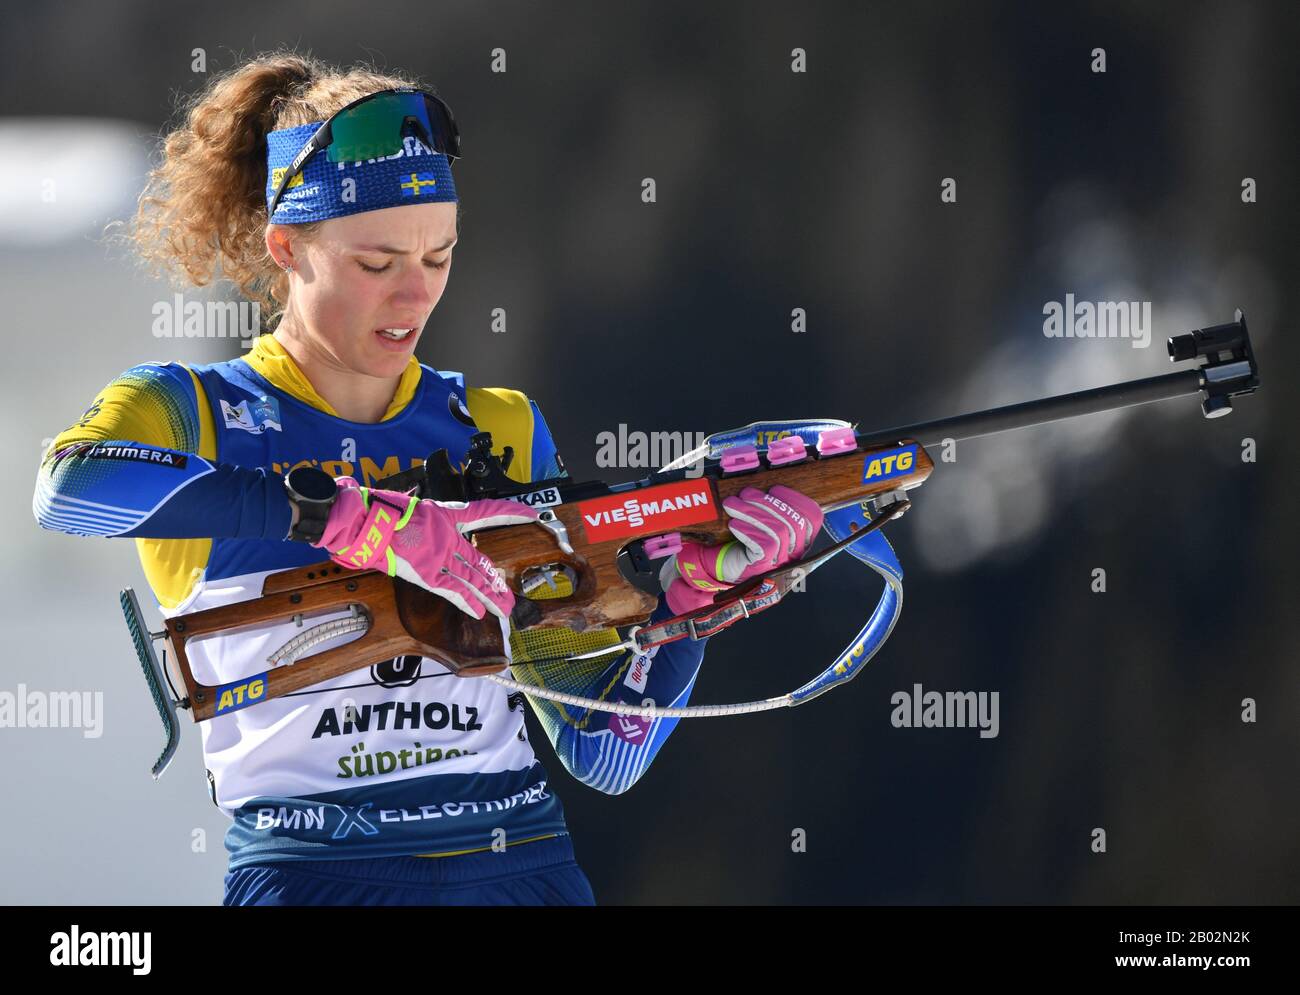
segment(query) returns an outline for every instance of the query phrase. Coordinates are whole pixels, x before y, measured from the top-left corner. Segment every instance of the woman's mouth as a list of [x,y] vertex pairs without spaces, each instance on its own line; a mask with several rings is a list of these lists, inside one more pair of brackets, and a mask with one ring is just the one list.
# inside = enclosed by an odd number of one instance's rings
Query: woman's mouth
[[384,329],[376,329],[373,333],[386,348],[395,349],[403,349],[413,339],[415,328],[386,328]]

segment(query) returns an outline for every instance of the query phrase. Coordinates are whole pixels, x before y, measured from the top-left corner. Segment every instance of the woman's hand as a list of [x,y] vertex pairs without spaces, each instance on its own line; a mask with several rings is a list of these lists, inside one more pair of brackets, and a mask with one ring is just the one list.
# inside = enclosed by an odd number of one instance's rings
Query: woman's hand
[[400,492],[360,487],[352,477],[337,478],[339,490],[321,539],[313,545],[330,550],[333,562],[357,569],[376,569],[418,585],[441,597],[478,620],[489,612],[508,621],[515,600],[499,569],[463,537],[466,532],[499,525],[520,524],[535,521],[539,513],[521,503],[500,499],[459,502],[440,502],[418,499]]
[[660,580],[670,608],[676,615],[690,612],[711,603],[715,593],[803,556],[811,546],[823,521],[823,514],[816,502],[802,493],[778,484],[765,492],[751,486],[723,501],[724,511],[733,519],[728,526],[737,539],[715,547],[685,542],[681,550],[666,561],[660,572]]

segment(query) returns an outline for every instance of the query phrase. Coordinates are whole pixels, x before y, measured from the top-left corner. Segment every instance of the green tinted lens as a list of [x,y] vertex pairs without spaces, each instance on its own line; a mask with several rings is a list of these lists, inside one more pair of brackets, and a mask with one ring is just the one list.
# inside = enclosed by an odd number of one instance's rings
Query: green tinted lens
[[424,130],[424,134],[437,145],[441,144],[439,134],[441,130],[431,127],[423,93],[402,94],[393,93],[378,95],[335,117],[331,125],[332,140],[327,150],[328,159],[333,162],[356,162],[392,155],[403,149],[404,124],[408,118],[414,118]]

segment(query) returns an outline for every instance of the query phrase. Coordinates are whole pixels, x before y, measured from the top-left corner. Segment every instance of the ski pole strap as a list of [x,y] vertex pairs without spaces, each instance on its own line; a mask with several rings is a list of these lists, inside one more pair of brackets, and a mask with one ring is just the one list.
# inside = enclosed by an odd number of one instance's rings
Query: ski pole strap
[[[763,576],[757,586],[725,601],[636,630],[633,639],[641,651],[684,638],[702,639],[779,602],[802,578],[845,549],[885,580],[885,588],[870,617],[842,652],[817,677],[790,693],[791,704],[800,704],[852,679],[884,644],[901,614],[903,570],[880,526],[901,512],[901,507],[873,521],[866,512],[865,503],[850,505],[825,514],[823,526],[836,544],[818,556],[786,566]],[[692,456],[713,455],[737,445],[753,445],[762,450],[782,433],[814,439],[823,429],[844,424],[824,419],[778,422],[757,422],[743,428],[711,435]]]

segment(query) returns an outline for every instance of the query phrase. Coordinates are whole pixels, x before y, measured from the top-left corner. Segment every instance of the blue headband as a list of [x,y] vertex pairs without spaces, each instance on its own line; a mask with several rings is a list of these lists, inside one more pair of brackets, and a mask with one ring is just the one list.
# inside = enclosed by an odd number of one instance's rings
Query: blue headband
[[[270,220],[274,224],[306,223],[380,209],[427,202],[453,202],[458,201],[448,158],[431,150],[416,137],[406,137],[403,150],[390,157],[359,162],[333,163],[325,152],[313,155],[300,175],[291,181]],[[265,200],[268,209],[281,174],[322,124],[318,122],[270,132],[267,136],[268,164]]]

